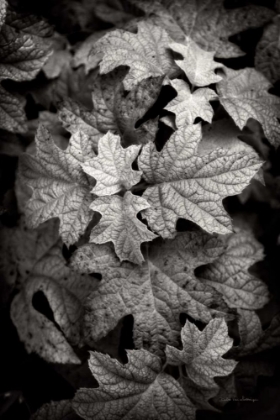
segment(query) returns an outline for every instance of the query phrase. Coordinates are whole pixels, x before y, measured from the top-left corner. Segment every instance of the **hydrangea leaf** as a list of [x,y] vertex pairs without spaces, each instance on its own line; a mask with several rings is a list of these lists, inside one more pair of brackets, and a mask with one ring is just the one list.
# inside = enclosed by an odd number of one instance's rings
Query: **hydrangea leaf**
[[165,107],[166,110],[171,112],[175,114],[179,125],[183,125],[185,121],[186,123],[190,124],[194,123],[195,119],[199,117],[210,123],[211,123],[214,113],[213,109],[210,104],[209,101],[217,100],[218,96],[213,90],[208,88],[204,88],[198,89],[192,93],[187,83],[180,79],[176,79],[170,82],[171,86],[174,88],[178,95]]
[[98,146],[98,156],[89,160],[82,165],[84,171],[96,180],[96,184],[91,192],[98,196],[103,196],[112,195],[124,189],[129,190],[131,187],[139,182],[141,178],[141,172],[132,169],[132,164],[137,157],[141,146],[132,145],[124,149],[121,145],[120,141],[120,137],[109,132],[100,139]]
[[84,163],[88,156],[88,149],[90,149],[90,138],[81,132],[73,135],[70,140],[69,146],[65,151],[56,146],[48,131],[44,126],[40,126],[37,131],[36,140],[37,152],[36,156],[26,154],[22,156],[20,170],[22,180],[28,184],[33,190],[33,194],[26,207],[26,216],[29,227],[36,227],[41,223],[51,218],[56,217],[60,218],[60,233],[64,242],[68,245],[72,244],[78,240],[80,236],[85,230],[92,217],[92,213],[88,206],[92,200],[90,193],[91,184],[87,177],[82,170],[81,164]]
[[[64,128],[71,133],[75,134],[82,132],[84,133],[91,138],[92,146],[97,152],[98,142],[102,135],[97,128],[96,119],[93,113],[86,110],[83,106],[72,100],[68,98],[68,99],[61,102],[58,106],[59,111],[58,112],[59,118]],[[89,157],[93,157],[92,152]]]
[[181,385],[185,392],[198,410],[203,410],[220,411],[216,408],[210,404],[209,400],[217,395],[219,391],[219,386],[213,386],[213,388],[202,388],[187,377],[183,375],[179,380],[180,385]]
[[143,195],[150,205],[148,209],[143,211],[142,215],[146,218],[151,229],[165,238],[173,237],[176,231],[176,224],[179,218],[187,219],[197,224],[207,232],[224,234],[231,232],[231,221],[223,206],[222,201],[225,197],[238,194],[247,186],[252,178],[259,169],[262,163],[255,152],[247,148],[235,148],[234,144],[230,147],[218,147],[208,152],[203,150],[202,136],[200,124],[192,125],[185,124],[179,125],[177,130],[167,142],[161,152],[157,151],[155,145],[151,143],[144,146],[138,160],[140,169],[146,182],[150,184]]
[[264,28],[264,31],[262,37],[257,46],[256,50],[255,59],[255,63],[256,69],[263,73],[267,78],[269,80],[273,83],[277,82],[280,78],[280,41],[280,18],[278,15],[271,24]]
[[160,359],[143,349],[141,350],[127,350],[128,363],[124,365],[106,355],[95,352],[90,352],[89,368],[99,384],[99,388],[85,388],[78,390],[73,401],[73,407],[79,416],[87,420],[100,420],[104,419],[117,420],[123,419],[132,420],[159,420],[163,418],[173,420],[195,420],[195,409],[177,381],[169,375],[163,372]]
[[258,345],[259,340],[262,335],[262,326],[259,318],[256,312],[244,309],[238,309],[239,318],[238,321],[238,326],[240,338],[241,343],[238,349],[238,356],[243,356],[250,353],[255,350]]
[[277,97],[268,93],[268,90],[271,86],[269,81],[259,72],[252,68],[247,68],[237,71],[226,68],[225,70],[226,76],[222,81],[217,84],[218,95],[221,103],[240,129],[244,128],[249,118],[253,118],[261,123],[266,137],[270,140],[273,145],[277,145],[280,137],[280,125],[277,119],[280,115],[279,107],[280,105],[280,99]]
[[[28,278],[25,282],[21,290],[15,297],[11,306],[11,318],[17,329],[20,339],[24,342],[26,349],[29,353],[35,352],[47,361],[53,363],[80,363],[79,359],[75,353],[72,346],[82,345],[82,335],[83,303],[88,294],[96,287],[97,281],[91,277],[78,275],[67,267],[61,251],[62,247],[62,243],[57,243],[35,264]],[[39,294],[43,295],[47,300],[53,314],[54,323],[34,307],[34,297]]]
[[98,244],[103,244],[112,241],[115,247],[115,251],[121,261],[126,260],[139,264],[144,260],[140,247],[142,242],[152,241],[157,236],[149,231],[146,225],[136,218],[138,213],[149,206],[145,199],[134,195],[130,192],[126,192],[124,197],[117,196],[99,197],[91,204],[90,208],[102,215],[101,220],[92,230],[90,238],[90,242]]
[[56,401],[49,403],[45,404],[32,416],[31,420],[78,420],[81,418],[73,411],[72,404],[70,400],[63,400],[61,401]]
[[162,83],[162,77],[150,78],[144,80],[140,83],[128,93],[124,91],[122,81],[126,72],[122,67],[105,75],[97,75],[92,85],[92,96],[93,108],[91,111],[87,111],[77,104],[72,101],[68,100],[60,104],[59,109],[59,116],[65,128],[72,133],[80,129],[93,138],[96,151],[98,142],[102,135],[107,133],[109,130],[122,136],[122,144],[128,145],[135,143],[143,144],[149,141],[149,137],[148,133],[143,132],[144,124],[135,129],[135,124],[143,117],[156,100],[159,94]]
[[207,51],[216,51],[216,57],[225,58],[237,57],[244,54],[238,46],[229,41],[230,37],[251,28],[255,28],[260,27],[271,20],[275,13],[271,10],[267,8],[253,5],[237,8],[233,8],[226,10],[222,0],[186,0],[163,0],[163,3],[185,34],[198,44],[202,48]]
[[224,316],[227,312],[227,308],[224,303],[214,289],[198,281],[194,274],[195,268],[210,261],[214,261],[224,250],[223,242],[215,236],[196,232],[189,232],[178,235],[174,240],[166,242],[159,240],[152,243],[144,264],[138,266],[127,263],[120,263],[116,258],[111,248],[107,246],[86,245],[75,252],[71,262],[71,267],[85,273],[98,273],[102,274],[102,280],[98,289],[90,295],[86,306],[85,323],[85,335],[87,342],[91,344],[103,337],[115,328],[120,319],[127,315],[134,315],[134,343],[137,348],[145,348],[163,357],[166,344],[178,345],[181,326],[180,321],[180,314],[185,313],[193,318],[206,323],[214,316]]
[[[50,43],[46,39],[50,34],[50,27],[44,22],[39,20],[33,16],[19,15],[11,10],[7,5],[6,1],[1,1],[0,12],[0,81],[7,79],[11,79],[15,81],[21,81],[30,80],[35,77],[49,57],[51,53]],[[0,87],[0,128],[13,132],[27,132],[26,116],[24,109],[25,99],[14,95],[2,87]]]
[[213,83],[216,83],[222,80],[221,76],[216,74],[215,71],[216,69],[223,68],[222,64],[214,61],[215,52],[206,51],[200,48],[190,37],[186,37],[184,44],[178,43],[170,43],[169,46],[173,51],[181,55],[184,58],[175,60],[176,64],[181,68],[188,78],[188,79],[192,85],[199,87],[207,86]]
[[223,294],[224,298],[229,306],[233,308],[238,308],[254,310],[262,307],[268,302],[268,289],[264,283],[248,272],[248,269],[256,262],[262,260],[263,256],[263,248],[256,240],[250,231],[244,230],[235,233],[229,236],[227,242],[227,250],[218,260],[202,269],[197,273],[198,277],[213,287],[218,291]]
[[22,217],[16,227],[11,227],[1,226],[0,235],[0,275],[4,280],[6,284],[6,294],[4,291],[4,286],[2,286],[1,295],[1,300],[3,301],[10,296],[15,287],[20,287],[25,282],[36,263],[41,259],[58,240],[58,234],[57,223],[53,220],[41,225],[36,229],[28,230]]
[[237,363],[233,360],[225,359],[222,357],[232,346],[233,340],[229,337],[227,325],[224,319],[212,319],[202,332],[192,323],[187,320],[185,325],[182,329],[181,336],[183,347],[182,351],[168,345],[166,349],[167,363],[174,365],[185,365],[186,370],[188,377],[197,385],[202,388],[212,389],[217,387],[213,377],[220,376],[227,376],[233,371]]
[[80,44],[79,45],[75,52],[72,63],[73,67],[78,67],[84,64],[86,74],[88,74],[90,70],[93,70],[98,67],[98,65],[102,58],[102,53],[96,54],[90,54],[96,41],[105,35],[106,31],[99,31],[93,33]]
[[280,340],[280,317],[279,312],[278,314],[274,316],[269,326],[266,330],[264,330],[254,350],[254,353],[262,352],[275,347],[279,346]]
[[151,77],[176,74],[177,70],[168,47],[170,40],[169,36],[164,29],[153,25],[147,22],[140,22],[138,25],[138,32],[135,34],[121,30],[117,30],[108,33],[103,37],[97,41],[94,47],[94,54],[103,52],[103,57],[100,63],[100,73],[102,74],[110,72],[119,66],[128,66],[130,69],[123,81],[125,90],[130,90],[138,84],[141,80]]

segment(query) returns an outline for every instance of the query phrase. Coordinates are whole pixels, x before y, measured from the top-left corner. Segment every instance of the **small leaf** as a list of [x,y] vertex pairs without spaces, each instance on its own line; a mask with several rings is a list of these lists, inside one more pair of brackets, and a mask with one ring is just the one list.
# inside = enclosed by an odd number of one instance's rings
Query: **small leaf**
[[267,79],[253,68],[248,68],[236,71],[231,69],[225,68],[226,77],[222,81],[218,83],[217,88],[220,101],[226,110],[240,129],[244,128],[249,118],[253,118],[261,123],[266,137],[270,140],[273,145],[278,145],[280,134],[280,125],[278,121],[280,114],[279,108],[280,104],[280,99],[277,97],[268,93],[268,90],[271,86]]
[[168,48],[168,44],[170,41],[168,34],[161,28],[153,25],[147,22],[140,22],[138,25],[138,32],[135,34],[121,30],[117,30],[107,33],[104,37],[97,41],[94,47],[94,54],[104,53],[100,66],[100,74],[108,73],[119,66],[128,66],[130,70],[123,80],[125,90],[130,90],[138,83],[147,78],[166,75],[170,76],[176,73],[176,68]]
[[188,78],[191,84],[195,86],[201,87],[216,83],[222,80],[222,77],[214,73],[214,71],[219,68],[223,68],[222,64],[214,61],[215,52],[209,52],[202,49],[189,37],[186,37],[184,43],[185,44],[175,43],[170,43],[169,46],[173,51],[181,55],[184,58],[175,60],[176,64],[181,68]]
[[193,324],[187,320],[185,325],[182,329],[181,334],[183,349],[179,350],[168,345],[166,349],[167,363],[174,365],[185,365],[186,371],[189,378],[200,387],[209,389],[218,388],[213,377],[220,376],[227,376],[233,371],[237,363],[233,360],[223,359],[222,357],[232,346],[233,341],[228,335],[228,330],[227,325],[224,319],[212,319],[202,332]]
[[193,94],[191,91],[187,83],[180,79],[176,79],[170,82],[171,86],[177,91],[177,95],[165,108],[166,110],[171,112],[175,114],[179,126],[185,123],[189,123],[190,124],[194,123],[195,119],[199,117],[210,123],[211,123],[214,113],[213,109],[210,104],[209,101],[217,100],[218,98],[217,94],[211,89],[207,88],[197,89]]
[[[255,152],[247,147],[217,147],[207,153],[207,143],[201,141],[202,136],[200,124],[192,125],[182,123],[167,142],[161,152],[157,151],[155,145],[151,143],[144,146],[138,160],[140,169],[143,173],[144,180],[151,185],[145,190],[143,196],[151,206],[142,212],[142,216],[146,218],[151,229],[165,238],[172,238],[176,232],[176,224],[179,218],[183,218],[198,224],[202,228],[210,233],[214,232],[222,234],[231,232],[231,221],[223,207],[222,201],[225,197],[238,194],[247,186],[251,179],[259,169],[262,163]],[[235,144],[240,142],[236,139]],[[206,147],[204,152],[204,143]]]
[[127,350],[128,363],[124,365],[106,355],[95,352],[90,352],[89,366],[92,373],[99,383],[99,387],[95,389],[85,388],[78,390],[74,398],[73,407],[79,416],[87,420],[101,420],[105,419],[116,420],[160,420],[164,418],[168,420],[195,420],[195,409],[176,380],[169,375],[161,372],[162,366],[159,358],[144,350]]
[[132,145],[125,149],[120,145],[120,137],[109,132],[99,140],[98,147],[98,156],[87,161],[86,163],[82,165],[84,171],[96,180],[96,184],[92,191],[95,195],[100,196],[112,195],[124,189],[129,190],[131,187],[139,182],[141,178],[141,172],[132,169],[131,165],[137,157],[141,146]]
[[248,270],[255,262],[260,261],[263,257],[263,248],[255,239],[250,231],[245,230],[233,234],[228,237],[227,244],[227,251],[216,261],[212,264],[201,269],[197,274],[199,278],[213,287],[222,294],[228,305],[232,308],[238,308],[254,310],[262,307],[268,302],[268,289],[264,283],[249,273]]
[[57,216],[60,220],[60,233],[64,242],[68,245],[72,244],[78,240],[80,236],[85,230],[92,217],[92,213],[89,208],[89,205],[92,200],[90,193],[90,188],[91,184],[82,170],[81,164],[84,163],[88,156],[88,151],[90,148],[90,138],[81,132],[75,134],[71,137],[69,145],[65,152],[56,146],[48,131],[44,126],[40,126],[36,136],[37,153],[35,157],[27,154],[22,155],[20,170],[22,180],[33,189],[33,194],[26,207],[26,215],[28,226],[33,228],[45,221]]
[[90,238],[90,242],[98,244],[106,243],[110,241],[114,244],[116,253],[121,261],[128,260],[139,265],[144,259],[140,249],[141,243],[153,240],[156,236],[136,217],[140,211],[148,207],[146,200],[141,197],[133,195],[131,192],[126,192],[124,197],[116,196],[98,198],[91,204],[90,208],[102,215],[101,220],[98,225],[93,228]]

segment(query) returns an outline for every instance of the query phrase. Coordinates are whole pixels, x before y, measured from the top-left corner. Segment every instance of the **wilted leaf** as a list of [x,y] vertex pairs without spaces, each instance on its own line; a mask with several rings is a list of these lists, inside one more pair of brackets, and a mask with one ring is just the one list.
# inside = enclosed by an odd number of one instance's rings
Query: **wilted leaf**
[[163,0],[163,3],[186,35],[196,42],[199,46],[207,51],[216,51],[216,56],[222,58],[236,57],[244,54],[238,46],[229,41],[230,37],[251,28],[261,27],[271,19],[275,13],[269,8],[252,5],[238,8],[224,9],[223,0],[207,0],[203,1],[193,0]]
[[182,351],[170,346],[166,346],[167,363],[174,365],[184,365],[189,378],[200,387],[209,389],[218,388],[213,377],[220,376],[226,376],[230,374],[236,366],[236,362],[222,357],[232,346],[233,340],[229,337],[227,325],[224,319],[212,319],[202,332],[192,323],[187,320],[185,325],[182,329],[181,335],[183,347]]
[[176,67],[174,63],[168,47],[170,39],[167,33],[161,28],[146,22],[140,22],[138,25],[138,32],[135,34],[121,30],[117,30],[108,33],[102,38],[95,43],[93,54],[104,53],[100,66],[100,73],[102,74],[110,72],[119,66],[128,66],[130,69],[123,81],[124,86],[126,90],[130,90],[144,79],[151,77],[176,74]]
[[191,124],[193,123],[198,116],[211,124],[214,112],[209,102],[210,101],[217,100],[218,96],[212,89],[206,88],[198,89],[192,93],[187,83],[180,79],[176,79],[170,82],[171,86],[177,91],[177,95],[165,108],[166,110],[171,112],[175,114],[179,127],[185,123]]
[[176,64],[181,68],[188,78],[191,84],[198,87],[201,87],[216,83],[222,80],[222,76],[215,74],[215,69],[224,68],[222,64],[214,61],[215,52],[209,52],[202,49],[189,37],[186,37],[184,43],[185,44],[175,43],[170,43],[169,46],[173,51],[181,55],[184,58],[175,60]]
[[142,171],[145,181],[151,184],[145,191],[143,195],[151,207],[141,213],[147,220],[150,227],[164,238],[173,237],[176,231],[176,224],[179,218],[184,218],[196,223],[210,234],[214,232],[223,234],[231,231],[231,221],[223,206],[222,201],[225,197],[238,194],[244,189],[261,166],[261,162],[256,153],[248,148],[231,146],[218,147],[208,152],[203,150],[204,144],[201,140],[202,136],[200,124],[190,125],[185,123],[179,126],[177,131],[169,139],[161,152],[157,151],[155,145],[151,143],[144,146],[139,159],[139,167]]
[[265,28],[263,35],[257,46],[256,50],[255,59],[255,63],[256,69],[260,71],[273,83],[280,79],[280,19],[279,17],[274,19],[272,23]]
[[265,284],[247,271],[256,262],[262,260],[263,256],[263,248],[256,240],[250,231],[245,230],[234,233],[228,237],[227,251],[216,261],[212,264],[201,269],[197,274],[199,278],[213,287],[223,295],[228,305],[232,308],[238,308],[254,310],[262,307],[268,302],[268,290]]
[[103,244],[109,242],[113,242],[116,253],[121,261],[126,260],[139,264],[144,260],[140,247],[142,243],[153,240],[157,236],[149,231],[146,225],[136,218],[138,213],[149,206],[144,198],[134,195],[130,192],[126,192],[124,197],[117,196],[105,197],[99,197],[91,204],[90,208],[102,215],[100,222],[92,230],[90,238],[90,242],[98,244]]
[[253,118],[261,123],[266,137],[270,140],[273,145],[277,145],[280,137],[280,125],[277,118],[280,118],[280,99],[277,97],[268,93],[268,89],[271,87],[270,83],[263,75],[252,68],[247,68],[235,71],[231,69],[225,68],[226,77],[222,81],[217,84],[218,95],[221,103],[240,129],[244,128],[249,118]]
[[99,340],[117,325],[118,321],[127,315],[134,315],[134,343],[137,348],[146,348],[153,352],[162,356],[167,343],[177,346],[181,327],[180,320],[180,314],[185,313],[197,320],[207,323],[214,315],[218,316],[226,313],[227,309],[220,297],[212,288],[199,282],[194,275],[195,268],[201,265],[214,260],[223,252],[223,243],[215,236],[194,232],[188,232],[177,236],[174,240],[165,242],[159,240],[151,244],[145,263],[140,266],[119,262],[110,248],[93,245],[87,245],[77,250],[73,257],[71,265],[80,272],[91,273],[99,273],[103,276],[99,288],[90,296],[86,306],[85,325],[85,335],[89,343]]
[[92,373],[99,383],[99,387],[95,389],[85,388],[79,390],[74,397],[73,407],[80,416],[87,420],[99,420],[103,419],[118,420],[122,419],[131,420],[159,420],[164,418],[168,420],[195,420],[195,409],[178,383],[169,375],[163,373],[160,359],[145,350],[127,350],[128,363],[124,365],[106,355],[95,352],[90,353],[89,367]]
[[[66,265],[61,252],[63,244],[59,243],[51,248],[33,267],[31,272],[24,284],[21,291],[15,296],[11,306],[11,317],[17,329],[20,339],[24,342],[27,352],[35,352],[49,362],[54,363],[80,363],[79,359],[73,350],[71,346],[82,346],[82,334],[83,302],[88,294],[96,288],[97,282],[94,278],[80,275],[70,270]],[[49,305],[52,314],[50,319],[34,307],[34,297],[43,294]]]
[[35,157],[27,154],[22,155],[20,171],[22,180],[28,184],[33,190],[33,194],[26,207],[26,215],[28,226],[33,228],[45,221],[57,216],[60,220],[60,233],[64,242],[69,245],[77,241],[86,228],[92,217],[92,213],[88,207],[92,199],[89,192],[91,184],[82,170],[81,164],[85,162],[88,157],[88,150],[91,150],[91,145],[89,137],[81,132],[75,134],[71,137],[69,145],[65,152],[55,145],[48,131],[44,126],[40,126],[36,137],[37,153]]
[[96,180],[96,184],[91,192],[98,196],[103,196],[112,195],[124,189],[128,191],[131,187],[139,182],[141,178],[141,172],[132,169],[132,164],[137,157],[141,146],[132,145],[124,149],[120,143],[120,137],[109,132],[101,138],[98,144],[98,156],[89,160],[82,165],[84,171]]
[[32,420],[79,420],[80,417],[73,411],[72,405],[70,400],[63,400],[61,401],[48,403],[43,405],[32,417]]

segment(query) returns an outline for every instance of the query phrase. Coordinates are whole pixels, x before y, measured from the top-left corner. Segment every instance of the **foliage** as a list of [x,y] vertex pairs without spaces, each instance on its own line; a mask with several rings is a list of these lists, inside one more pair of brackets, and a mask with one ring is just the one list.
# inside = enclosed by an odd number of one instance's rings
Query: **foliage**
[[[258,268],[266,262],[265,234],[256,225],[262,217],[246,222],[245,210],[255,194],[270,210],[279,209],[279,197],[273,196],[279,174],[274,167],[280,136],[280,101],[276,84],[279,78],[279,10],[255,5],[228,8],[221,0],[158,0],[154,2],[139,0],[76,1],[71,0],[63,11],[51,2],[50,10],[44,10],[46,21],[22,11],[21,1],[14,2],[14,9],[3,0],[0,4],[0,153],[15,161],[12,185],[3,183],[0,273],[4,280],[2,304],[9,307],[11,319],[28,354],[35,353],[72,385],[76,394],[62,395],[61,400],[43,405],[32,416],[33,420],[64,419],[108,420],[121,419],[195,419],[197,410],[222,411],[226,397],[237,398],[248,392],[248,384],[255,390],[259,375],[272,376],[273,366],[263,355],[279,346],[279,306],[270,275]],[[246,59],[246,40],[252,32],[260,35],[253,57]]]

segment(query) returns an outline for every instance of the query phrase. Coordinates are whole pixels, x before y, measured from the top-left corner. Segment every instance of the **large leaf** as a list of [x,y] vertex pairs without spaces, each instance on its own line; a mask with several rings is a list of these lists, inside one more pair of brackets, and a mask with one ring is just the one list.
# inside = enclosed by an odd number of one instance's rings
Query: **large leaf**
[[36,227],[41,223],[51,218],[56,217],[60,218],[60,233],[64,242],[69,245],[77,241],[86,228],[92,217],[92,213],[89,207],[91,201],[90,190],[91,184],[87,177],[84,173],[81,166],[91,155],[92,151],[92,145],[88,136],[81,132],[75,134],[71,137],[69,145],[65,151],[56,146],[48,131],[44,126],[40,126],[37,133],[36,138],[37,152],[36,156],[26,154],[22,156],[20,169],[22,180],[28,184],[33,190],[33,194],[26,207],[26,212],[27,222],[30,227]]
[[236,366],[236,362],[222,357],[232,346],[233,340],[229,337],[227,325],[224,319],[212,319],[202,332],[192,323],[187,320],[185,325],[182,329],[181,337],[183,346],[182,350],[169,346],[166,348],[167,362],[173,365],[184,365],[189,378],[200,387],[209,389],[218,388],[213,377],[220,376],[226,376],[230,374]]
[[214,112],[209,102],[210,101],[217,100],[218,97],[214,90],[208,88],[204,88],[198,89],[192,93],[187,83],[180,79],[176,79],[170,82],[171,86],[176,90],[177,96],[164,108],[167,110],[175,114],[177,122],[179,126],[184,124],[184,122],[191,124],[193,123],[198,116],[211,124]]
[[192,125],[182,123],[168,141],[161,152],[157,151],[155,145],[151,143],[144,146],[138,161],[145,181],[151,185],[145,190],[143,196],[151,206],[141,213],[153,230],[165,238],[173,237],[176,231],[176,224],[179,218],[184,218],[196,223],[202,228],[210,233],[214,232],[223,234],[231,231],[231,221],[223,206],[222,201],[225,197],[238,194],[245,188],[261,166],[261,162],[256,153],[250,148],[236,145],[242,144],[237,140],[229,147],[228,145],[222,146],[219,142],[216,148],[207,151],[207,142],[201,142],[202,135],[200,124]]
[[[44,65],[51,53],[50,43],[45,38],[51,35],[50,27],[44,22],[37,19],[36,17],[27,15],[20,15],[12,11],[7,5],[6,1],[1,2],[0,23],[0,81],[7,79],[18,81],[30,80],[34,78]],[[0,88],[0,128],[15,132],[23,132],[27,131],[26,118],[24,110],[25,101],[12,94],[2,87]]]
[[238,308],[254,310],[262,307],[268,302],[268,289],[264,283],[248,272],[248,269],[256,262],[262,260],[263,256],[263,251],[262,247],[256,240],[250,231],[244,230],[233,234],[228,237],[228,243],[226,252],[215,262],[203,268],[197,273],[198,277],[213,287],[218,291],[223,294],[224,298],[229,306],[233,308]]
[[273,83],[277,82],[280,78],[280,45],[279,41],[280,35],[280,20],[279,16],[274,19],[272,23],[265,28],[262,37],[257,46],[256,50],[255,59],[255,63],[256,69],[260,71]]
[[[24,342],[27,352],[35,352],[47,361],[53,363],[81,363],[71,346],[82,346],[82,333],[83,303],[86,297],[97,286],[97,281],[91,277],[79,275],[68,268],[62,254],[62,244],[58,243],[51,248],[34,266],[28,278],[25,282],[21,290],[15,297],[12,303],[11,310],[11,317],[17,329],[20,339]],[[34,307],[34,298],[39,295],[44,296],[48,303],[52,315],[45,315]]]
[[142,242],[150,241],[156,238],[155,234],[148,230],[147,226],[138,219],[137,215],[141,210],[145,209],[149,206],[144,198],[134,195],[130,192],[126,192],[124,197],[117,196],[107,197],[99,197],[91,204],[90,208],[102,215],[101,220],[92,230],[90,238],[90,242],[98,244],[103,244],[112,241],[115,247],[115,251],[121,261],[126,260],[139,264],[143,262],[144,260],[140,247]]
[[79,390],[74,397],[73,406],[78,415],[87,420],[101,420],[105,419],[112,420],[122,419],[131,420],[160,420],[164,418],[168,420],[195,420],[195,409],[176,380],[169,375],[163,373],[160,359],[144,350],[127,350],[128,363],[124,365],[106,355],[95,352],[90,352],[89,368],[99,384],[99,388],[84,388]]
[[124,149],[120,143],[120,137],[109,132],[99,140],[98,147],[98,156],[89,160],[82,165],[84,171],[96,180],[96,185],[91,192],[98,196],[105,196],[114,194],[124,189],[129,190],[131,187],[139,182],[141,178],[141,172],[132,169],[131,165],[137,157],[141,146],[132,145]]
[[272,10],[254,5],[238,8],[224,9],[223,0],[162,0],[163,3],[186,35],[196,42],[199,46],[207,51],[216,51],[216,56],[222,58],[236,57],[244,54],[238,46],[229,41],[230,37],[249,28],[261,27],[271,19],[275,15]]
[[194,232],[188,232],[177,236],[173,241],[166,242],[159,240],[151,244],[145,263],[140,266],[119,262],[110,248],[91,245],[87,245],[77,250],[73,257],[72,266],[81,272],[90,273],[101,273],[102,279],[99,288],[90,296],[86,307],[85,324],[85,336],[89,343],[99,340],[115,327],[120,319],[127,315],[134,315],[134,342],[137,348],[143,347],[162,356],[166,343],[177,345],[181,328],[180,319],[180,314],[185,313],[194,318],[206,323],[215,315],[224,314],[227,310],[220,297],[212,288],[202,284],[194,275],[195,268],[201,265],[216,259],[223,252],[223,243],[215,236]]
[[240,129],[243,129],[249,118],[253,118],[261,123],[266,137],[270,140],[273,145],[277,145],[280,137],[280,125],[278,121],[280,117],[280,99],[277,97],[268,93],[268,90],[271,86],[270,82],[259,72],[252,68],[248,68],[236,71],[231,69],[225,68],[226,77],[218,83],[217,88],[221,103]]
[[102,52],[104,54],[100,65],[100,70],[101,74],[107,73],[119,66],[128,66],[130,69],[123,82],[126,90],[130,90],[138,83],[147,78],[166,75],[170,76],[177,71],[170,52],[168,49],[168,45],[171,40],[165,30],[159,27],[153,25],[147,22],[140,22],[138,25],[138,32],[135,34],[121,30],[117,30],[108,33],[102,38],[97,41],[94,47],[94,54]]
[[209,52],[202,49],[189,37],[185,37],[184,44],[178,43],[170,43],[169,46],[173,51],[181,55],[184,59],[176,59],[175,61],[177,65],[181,68],[188,78],[188,79],[193,86],[201,87],[216,83],[223,79],[221,76],[216,74],[215,71],[216,70],[223,67],[223,65],[219,63],[214,61],[215,52]]

